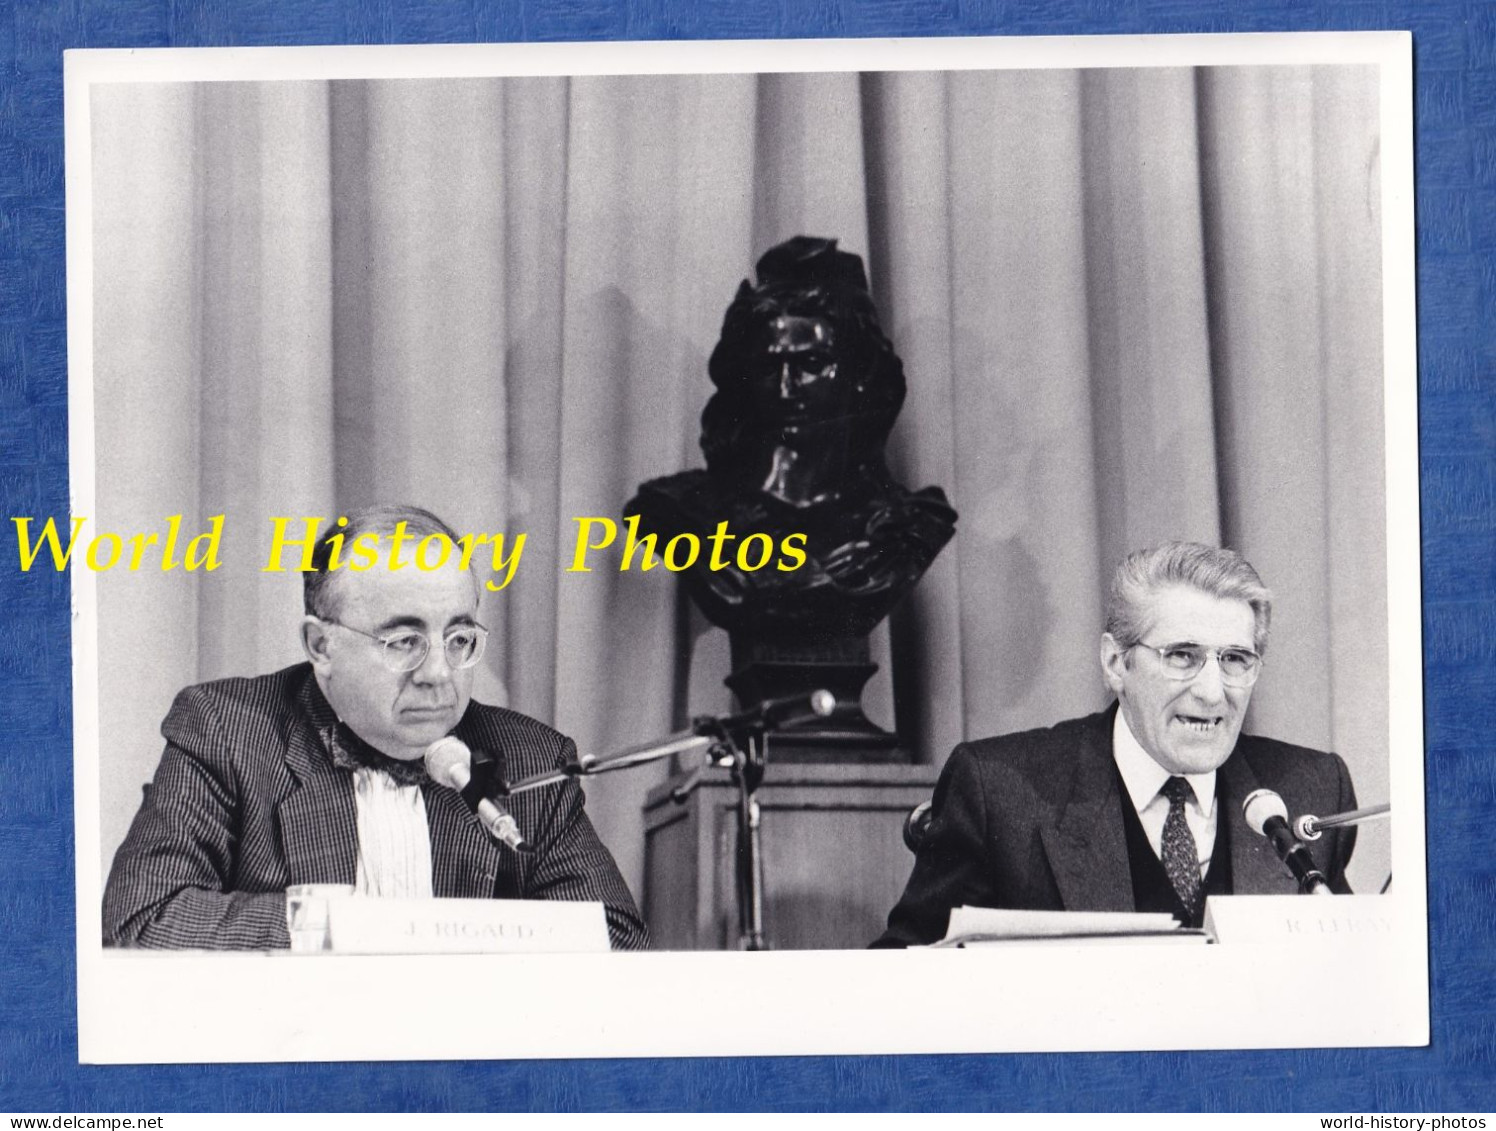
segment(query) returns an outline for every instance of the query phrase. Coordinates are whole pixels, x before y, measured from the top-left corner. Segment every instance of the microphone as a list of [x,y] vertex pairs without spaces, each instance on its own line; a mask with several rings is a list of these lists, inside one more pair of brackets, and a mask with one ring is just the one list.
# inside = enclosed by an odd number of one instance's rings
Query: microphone
[[428,747],[423,757],[427,772],[434,781],[460,793],[487,832],[496,840],[517,852],[530,851],[513,816],[502,802],[486,797],[480,797],[475,801],[465,792],[472,779],[472,752],[466,744],[454,736],[449,735],[438,740]]
[[1278,855],[1298,881],[1301,893],[1333,895],[1327,880],[1318,869],[1305,845],[1297,838],[1289,824],[1287,808],[1280,795],[1270,789],[1258,789],[1249,794],[1243,802],[1243,815],[1250,829],[1270,840]]

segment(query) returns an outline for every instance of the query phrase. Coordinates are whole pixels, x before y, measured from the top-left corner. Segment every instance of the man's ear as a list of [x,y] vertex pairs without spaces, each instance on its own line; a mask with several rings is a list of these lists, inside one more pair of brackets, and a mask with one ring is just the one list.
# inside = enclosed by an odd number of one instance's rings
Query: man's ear
[[299,628],[302,646],[307,657],[317,671],[325,671],[331,662],[329,649],[330,635],[327,624],[313,615],[307,614],[301,620]]
[[1120,697],[1122,690],[1124,676],[1127,670],[1128,650],[1121,648],[1111,633],[1103,633],[1100,643],[1100,658],[1104,681],[1109,689]]

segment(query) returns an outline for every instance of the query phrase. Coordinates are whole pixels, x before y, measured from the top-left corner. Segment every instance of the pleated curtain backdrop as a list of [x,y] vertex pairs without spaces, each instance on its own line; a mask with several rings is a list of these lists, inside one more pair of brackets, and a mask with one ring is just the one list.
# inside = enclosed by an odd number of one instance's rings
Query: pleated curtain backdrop
[[[697,420],[710,391],[705,364],[736,286],[766,247],[795,234],[829,235],[865,258],[886,329],[904,360],[910,393],[888,451],[907,486],[942,485],[961,514],[957,536],[876,644],[870,714],[901,730],[921,761],[940,763],[955,742],[1086,713],[1104,702],[1096,655],[1104,579],[1125,551],[1172,536],[1224,542],[1244,551],[1279,595],[1267,669],[1253,700],[1253,730],[1343,752],[1366,801],[1387,798],[1387,683],[1377,96],[1374,70],[1350,67],[416,80],[139,85],[97,88],[92,102],[97,530],[159,530],[177,512],[194,531],[227,514],[222,567],[214,573],[104,572],[99,580],[104,867],[112,858],[160,754],[159,720],[182,685],[296,663],[299,576],[263,572],[272,516],[333,515],[372,501],[414,501],[463,529],[529,536],[516,580],[480,614],[495,631],[476,694],[551,722],[596,752],[670,732],[690,714],[728,708],[726,637],[700,620],[664,571],[567,573],[578,515],[618,516],[639,481],[701,464]],[[591,782],[588,809],[637,892],[643,874],[642,796],[665,773],[657,766]],[[1386,875],[1387,840],[1366,836],[1352,877],[1363,891]]]

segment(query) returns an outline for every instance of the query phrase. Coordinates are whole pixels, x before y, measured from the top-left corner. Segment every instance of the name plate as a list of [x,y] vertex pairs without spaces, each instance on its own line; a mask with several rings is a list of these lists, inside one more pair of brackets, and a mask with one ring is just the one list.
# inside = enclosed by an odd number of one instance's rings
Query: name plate
[[602,903],[594,902],[470,899],[449,898],[403,899],[348,896],[328,900],[328,949],[335,953],[356,954],[575,953],[608,951],[609,941]]
[[1237,895],[1233,896],[1212,896],[1207,899],[1204,926],[1207,933],[1218,943],[1269,943],[1356,938],[1388,938],[1394,934],[1394,922],[1386,898],[1376,895],[1315,896],[1311,895]]

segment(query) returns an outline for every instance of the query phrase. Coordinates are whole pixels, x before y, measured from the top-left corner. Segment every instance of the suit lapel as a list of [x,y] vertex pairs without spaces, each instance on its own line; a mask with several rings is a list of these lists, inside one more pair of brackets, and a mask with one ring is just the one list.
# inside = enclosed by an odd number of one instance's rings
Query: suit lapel
[[[357,818],[351,775],[332,766],[316,733],[308,727],[296,729],[286,759],[298,786],[277,807],[290,883],[355,883],[357,864]],[[433,895],[440,896],[486,898],[494,894],[499,850],[456,791],[429,784],[423,790],[433,861]]]
[[[310,676],[299,698],[302,714],[291,732],[285,760],[296,785],[277,806],[282,846],[288,869],[288,883],[355,883],[357,864],[357,816],[350,773],[335,768],[328,752],[337,718]],[[429,783],[422,788],[432,849],[434,896],[488,898],[494,895],[501,853],[458,792]],[[482,751],[478,736],[460,733],[474,750],[475,769],[494,756]]]
[[432,784],[423,788],[432,848],[433,874],[433,895],[440,897],[487,898],[493,897],[498,870],[500,850],[456,791]]
[[1065,910],[1128,911],[1135,909],[1116,771],[1113,764],[1110,733],[1116,707],[1096,717],[1097,723],[1084,729],[1077,752],[1071,793],[1053,825],[1039,831]]
[[285,759],[296,785],[290,794],[276,806],[289,883],[325,883],[354,884],[356,877],[357,823],[350,775],[333,768],[315,724],[300,721],[292,729]]
[[[434,896],[442,897],[493,898],[504,852],[510,851],[499,847],[480,823],[462,795],[451,789],[431,784],[423,788],[432,846]],[[453,732],[471,748],[473,784],[480,795],[490,792],[495,779],[503,776],[502,756],[489,751],[483,735],[474,732],[465,721]]]
[[1217,818],[1228,820],[1233,894],[1293,894],[1297,892],[1297,884],[1289,870],[1278,858],[1269,841],[1249,828],[1242,813],[1242,802],[1251,792],[1259,787],[1259,782],[1242,749],[1244,739],[1239,739],[1237,748],[1219,770],[1220,779],[1219,802],[1224,808]]

